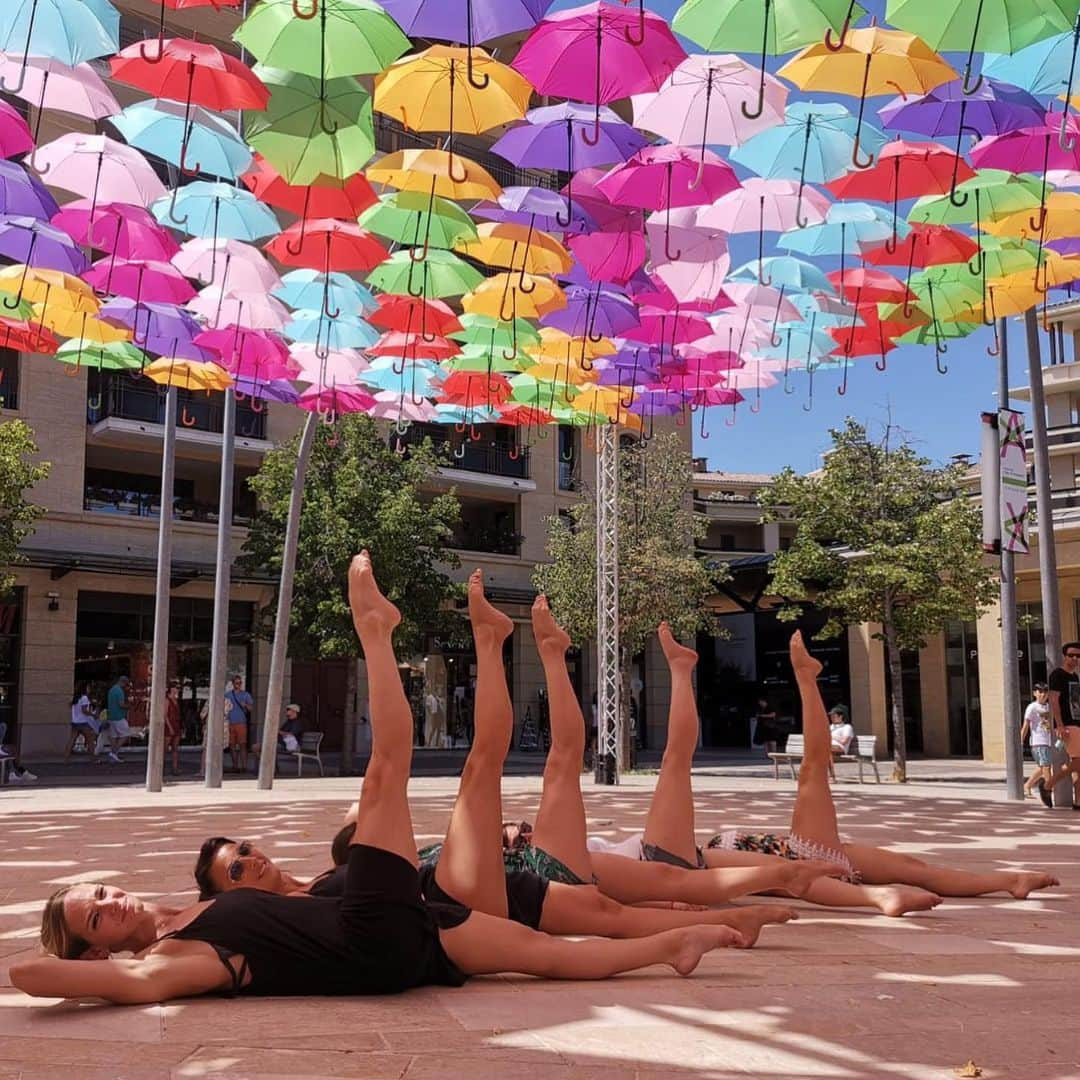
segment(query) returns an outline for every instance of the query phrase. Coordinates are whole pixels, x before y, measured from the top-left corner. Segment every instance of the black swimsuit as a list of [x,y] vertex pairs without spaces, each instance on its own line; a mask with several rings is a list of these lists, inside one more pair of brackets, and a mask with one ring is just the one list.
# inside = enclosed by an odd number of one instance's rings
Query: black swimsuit
[[[246,888],[223,893],[183,928],[168,937],[202,941],[210,945],[230,971],[233,992],[267,995],[353,995],[394,993],[425,984],[460,986],[467,977],[452,964],[439,943],[438,930],[461,925],[471,914],[462,905],[427,903],[422,898],[417,870],[398,855],[366,845],[352,845],[347,866],[342,869],[343,889],[338,897],[314,895],[309,901]],[[229,958],[240,955],[245,961],[237,972]],[[248,971],[251,983],[242,985]]]

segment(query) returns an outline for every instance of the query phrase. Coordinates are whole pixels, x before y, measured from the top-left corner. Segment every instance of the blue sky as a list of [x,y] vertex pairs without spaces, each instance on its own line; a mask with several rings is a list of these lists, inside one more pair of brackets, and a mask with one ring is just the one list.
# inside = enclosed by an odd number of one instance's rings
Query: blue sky
[[[937,374],[933,347],[900,347],[889,354],[887,372],[875,371],[873,357],[854,360],[846,396],[837,395],[840,371],[819,371],[814,377],[813,411],[805,412],[807,375],[799,371],[791,381],[796,393],[785,396],[780,385],[762,393],[763,407],[756,415],[740,404],[734,426],[727,427],[731,409],[712,409],[706,420],[707,439],[695,433],[695,454],[706,457],[711,468],[733,471],[770,472],[789,465],[803,471],[816,467],[829,442],[828,429],[840,425],[847,415],[874,425],[889,421],[907,433],[920,452],[937,462],[961,451],[977,455],[980,432],[979,413],[996,408],[997,360],[986,354],[993,334],[984,328],[967,338],[949,342],[946,376]],[[1010,385],[1025,384],[1027,367],[1022,323],[1010,325]],[[756,257],[756,239],[732,238],[732,266]],[[670,20],[680,5],[680,0],[646,0],[647,8]],[[792,93],[791,99],[835,100],[851,108],[857,104],[857,98]],[[885,0],[861,0],[868,12],[884,16]],[[872,99],[866,117],[876,123],[873,110],[889,99]],[[577,6],[578,0],[556,0],[553,10]],[[958,71],[964,58],[949,56]],[[702,51],[689,42],[688,51]]]

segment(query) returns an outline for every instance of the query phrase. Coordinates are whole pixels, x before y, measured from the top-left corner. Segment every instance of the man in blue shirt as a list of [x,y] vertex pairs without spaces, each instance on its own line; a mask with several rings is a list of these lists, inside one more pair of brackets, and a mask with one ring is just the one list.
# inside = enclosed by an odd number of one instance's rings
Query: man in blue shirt
[[130,682],[128,676],[121,674],[110,688],[107,694],[107,711],[109,723],[122,725],[127,721],[128,711],[128,699],[127,692]]
[[248,720],[252,713],[254,703],[251,695],[243,689],[243,678],[237,674],[232,681],[232,688],[226,692],[225,697],[228,708],[229,748],[234,771],[246,772],[248,765],[248,749],[247,730]]

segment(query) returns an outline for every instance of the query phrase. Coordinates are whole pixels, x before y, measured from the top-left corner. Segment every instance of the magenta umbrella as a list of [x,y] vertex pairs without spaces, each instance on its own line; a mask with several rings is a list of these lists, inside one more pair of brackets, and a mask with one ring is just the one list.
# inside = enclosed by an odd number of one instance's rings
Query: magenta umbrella
[[254,329],[281,331],[289,320],[289,310],[279,301],[265,293],[223,289],[217,284],[203,289],[186,306],[189,311],[204,318],[211,326],[216,327],[238,324]]
[[65,205],[52,219],[52,224],[68,233],[76,243],[109,253],[120,259],[150,259],[168,262],[180,250],[174,239],[144,207],[123,203],[101,203],[92,208],[88,200],[80,199]]
[[560,12],[545,19],[533,29],[511,65],[529,80],[540,94],[596,104],[593,132],[582,130],[582,139],[592,147],[600,138],[600,105],[636,94],[659,90],[666,78],[687,56],[663,18],[645,10],[643,0],[636,11],[621,4],[600,1]]
[[639,218],[637,228],[630,227],[596,231],[567,238],[567,245],[575,257],[586,270],[591,280],[625,285],[644,264],[646,256],[646,245]]
[[297,402],[299,407],[309,411],[321,413],[327,421],[332,423],[337,416],[345,413],[369,411],[376,405],[375,398],[358,386],[335,386],[321,388],[312,387],[302,393]]
[[0,99],[0,158],[11,158],[28,152],[34,149],[34,141],[27,123],[13,106]]
[[221,365],[232,375],[262,382],[296,378],[300,372],[300,365],[291,357],[287,343],[275,334],[246,328],[234,324],[202,332],[195,337],[195,343],[219,353]]
[[82,275],[84,280],[100,294],[112,294],[129,297],[138,302],[151,302],[175,304],[184,304],[196,295],[195,290],[187,279],[170,263],[154,260],[127,261],[110,258],[100,260]]
[[664,254],[669,262],[679,260],[681,252],[670,250],[670,212],[672,208],[700,206],[711,203],[740,186],[734,170],[713,153],[707,152],[699,158],[698,152],[677,146],[663,145],[644,148],[624,163],[613,168],[596,186],[613,204],[637,207],[655,211],[665,210],[668,216],[665,234]]

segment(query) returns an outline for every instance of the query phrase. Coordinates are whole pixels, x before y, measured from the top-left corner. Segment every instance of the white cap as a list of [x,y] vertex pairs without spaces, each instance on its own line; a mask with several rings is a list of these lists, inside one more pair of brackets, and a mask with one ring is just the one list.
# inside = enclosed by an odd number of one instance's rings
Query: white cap
[[291,703],[286,706],[286,711],[293,711],[300,712],[301,710],[300,706],[295,703]]

